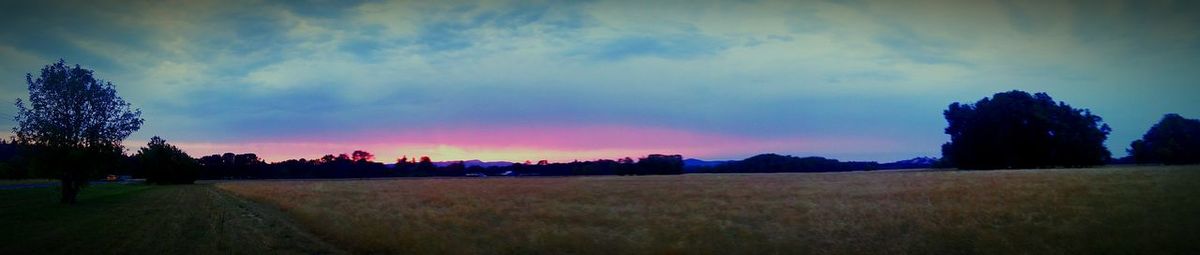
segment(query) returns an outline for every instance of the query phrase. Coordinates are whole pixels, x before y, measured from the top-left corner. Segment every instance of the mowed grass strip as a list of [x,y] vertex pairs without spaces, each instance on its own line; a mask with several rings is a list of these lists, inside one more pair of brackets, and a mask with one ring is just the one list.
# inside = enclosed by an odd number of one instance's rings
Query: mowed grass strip
[[218,183],[218,187],[254,200],[278,206],[320,237],[354,253],[551,254],[651,254],[674,253],[697,254],[750,253],[867,254],[1055,253],[1060,254],[1159,253],[1200,254],[1200,168],[1189,166],[1046,170],[913,172],[871,172],[811,174],[774,174],[543,178],[434,179],[335,181],[273,181]]
[[249,202],[208,185],[161,186],[102,184],[85,188],[76,206],[57,204],[58,194],[56,188],[32,188],[0,191],[0,254],[315,254],[338,253],[336,249],[303,232],[288,221],[286,216],[274,209]]

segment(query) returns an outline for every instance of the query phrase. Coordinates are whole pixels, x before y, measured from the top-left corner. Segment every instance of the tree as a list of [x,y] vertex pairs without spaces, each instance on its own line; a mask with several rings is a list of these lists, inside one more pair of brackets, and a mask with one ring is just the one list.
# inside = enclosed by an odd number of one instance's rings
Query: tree
[[1200,120],[1185,118],[1177,114],[1167,114],[1161,120],[1145,133],[1142,139],[1133,141],[1129,152],[1136,163],[1194,164],[1200,163]]
[[363,161],[369,161],[374,160],[374,155],[368,152],[360,150],[355,150],[351,155],[351,159],[356,162]]
[[466,166],[464,161],[455,161],[446,166],[440,171],[438,175],[443,176],[462,176],[466,174]]
[[198,178],[201,167],[197,160],[191,157],[186,153],[174,146],[169,144],[162,138],[155,136],[151,140],[146,147],[141,148],[135,157],[138,158],[144,174],[148,183],[157,184],[192,184]]
[[1006,169],[1060,167],[1086,167],[1104,164],[1111,154],[1103,144],[1111,130],[1108,125],[1102,123],[1102,118],[1092,114],[1088,109],[1075,109],[1063,102],[1056,103],[1050,96],[1044,93],[1031,94],[1015,90],[996,94],[991,98],[984,98],[974,104],[952,103],[944,113],[948,126],[944,131],[951,136],[951,141],[943,145],[943,159],[961,169]]
[[415,166],[414,173],[417,176],[429,176],[433,174],[436,169],[436,165],[432,163],[432,160],[427,156],[421,156]]
[[656,175],[673,174],[683,174],[683,160],[681,155],[673,155],[651,154],[644,158],[640,158],[636,164],[639,169],[636,174]]
[[21,99],[16,100],[17,113],[13,119],[18,123],[13,129],[14,141],[37,149],[33,165],[57,174],[61,181],[61,202],[71,204],[76,203],[76,196],[87,180],[107,171],[112,171],[117,165],[123,152],[121,141],[139,129],[143,122],[140,109],[134,109],[118,95],[113,83],[94,78],[92,70],[82,68],[78,65],[69,66],[62,60],[52,64],[44,66],[36,79],[30,74],[25,75],[29,91],[28,106]]

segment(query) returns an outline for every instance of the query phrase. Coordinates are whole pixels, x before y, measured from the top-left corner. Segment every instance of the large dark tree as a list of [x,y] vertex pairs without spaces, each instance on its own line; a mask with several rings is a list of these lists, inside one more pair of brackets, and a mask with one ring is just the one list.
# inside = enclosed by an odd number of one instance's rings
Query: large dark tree
[[155,136],[151,140],[146,147],[141,148],[135,156],[139,160],[142,171],[148,183],[157,184],[192,184],[198,178],[201,167],[197,160],[175,146],[168,144],[165,140]]
[[121,159],[123,152],[121,141],[140,128],[143,121],[140,110],[134,109],[118,95],[112,83],[95,78],[92,71],[76,65],[71,67],[61,60],[43,68],[36,79],[30,74],[25,75],[29,91],[28,104],[18,99],[16,103],[18,111],[14,118],[17,124],[13,129],[14,141],[37,149],[32,165],[56,174],[62,180],[61,191],[63,203],[73,204],[80,189],[88,180],[104,172],[113,170]]
[[1129,152],[1137,163],[1193,164],[1200,163],[1200,120],[1185,118],[1177,114],[1167,114],[1145,134],[1142,139],[1132,142]]
[[1056,102],[1046,93],[1032,94],[1016,90],[996,94],[991,98],[984,98],[974,104],[952,103],[944,113],[949,125],[944,131],[951,136],[951,141],[943,146],[943,158],[960,169],[1002,169],[1068,167],[1084,167],[1104,164],[1111,154],[1103,144],[1111,130],[1101,117],[1094,115],[1087,109],[1075,109],[1063,102]]

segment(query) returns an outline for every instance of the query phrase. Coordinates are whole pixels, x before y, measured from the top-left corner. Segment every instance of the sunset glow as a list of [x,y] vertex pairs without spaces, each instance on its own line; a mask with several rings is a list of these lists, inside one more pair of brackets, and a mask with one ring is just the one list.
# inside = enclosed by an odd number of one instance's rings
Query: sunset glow
[[483,131],[460,128],[433,129],[407,133],[360,134],[342,139],[314,139],[292,138],[286,141],[255,141],[235,144],[215,143],[178,143],[198,155],[218,154],[225,152],[255,152],[271,162],[295,158],[313,159],[328,154],[348,153],[354,150],[365,150],[375,153],[377,161],[390,162],[401,156],[413,157],[426,156],[440,160],[457,160],[510,161],[515,162],[545,160],[561,162],[577,160],[611,159],[642,156],[654,153],[675,153],[698,157],[718,159],[730,159],[748,156],[746,151],[798,151],[844,153],[886,153],[903,149],[894,142],[883,138],[811,138],[795,137],[783,139],[759,139],[654,128],[640,128],[617,126],[593,126],[589,127],[497,128]]

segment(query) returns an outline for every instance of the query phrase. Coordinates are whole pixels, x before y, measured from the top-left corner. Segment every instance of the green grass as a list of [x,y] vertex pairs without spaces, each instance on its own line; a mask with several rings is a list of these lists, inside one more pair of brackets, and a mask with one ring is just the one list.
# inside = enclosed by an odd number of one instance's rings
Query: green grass
[[11,185],[35,184],[41,184],[58,183],[60,180],[50,179],[0,179],[0,186]]
[[0,254],[286,254],[332,253],[337,251],[299,230],[277,211],[251,203],[204,185],[160,186],[104,184],[85,187],[77,205],[70,206],[57,204],[58,191],[54,188],[39,188],[0,190],[0,250]]
[[1190,166],[1047,170],[924,172],[860,172],[856,173],[708,175],[613,177],[374,180],[348,181],[276,181],[220,183],[217,187],[282,209],[315,234],[353,253],[413,253],[494,254],[499,253],[652,254],[675,253],[689,254],[762,253],[817,254],[1200,254],[1200,168]]

